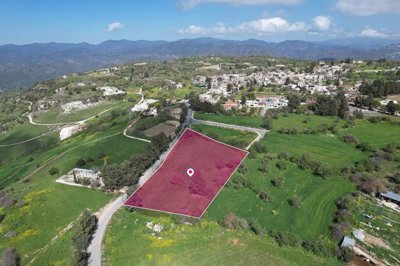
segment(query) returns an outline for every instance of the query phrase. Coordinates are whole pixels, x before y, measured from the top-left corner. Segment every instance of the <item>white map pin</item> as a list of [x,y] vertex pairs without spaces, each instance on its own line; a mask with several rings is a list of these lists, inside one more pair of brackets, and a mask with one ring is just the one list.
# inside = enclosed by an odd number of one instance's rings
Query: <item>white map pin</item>
[[194,174],[194,170],[191,168],[190,167],[187,171],[187,173],[191,178]]

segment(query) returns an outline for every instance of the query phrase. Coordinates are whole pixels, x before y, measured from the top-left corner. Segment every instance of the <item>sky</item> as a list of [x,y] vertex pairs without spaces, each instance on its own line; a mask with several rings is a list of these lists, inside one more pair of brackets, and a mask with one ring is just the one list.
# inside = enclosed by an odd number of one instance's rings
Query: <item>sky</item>
[[400,0],[156,0],[0,0],[0,44],[17,44],[53,42],[65,42],[72,43],[87,42],[95,44],[111,39],[146,40],[174,40],[186,38],[211,37],[223,39],[245,40],[251,38],[274,42],[286,40],[302,40],[315,41],[361,37],[383,39],[400,39]]

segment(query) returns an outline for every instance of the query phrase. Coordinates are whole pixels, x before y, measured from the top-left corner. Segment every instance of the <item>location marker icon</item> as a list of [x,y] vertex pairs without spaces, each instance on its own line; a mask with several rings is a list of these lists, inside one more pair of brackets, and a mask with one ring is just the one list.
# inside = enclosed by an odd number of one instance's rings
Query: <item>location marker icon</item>
[[190,167],[187,171],[187,174],[190,176],[188,177],[192,177],[194,174],[194,170],[191,168]]

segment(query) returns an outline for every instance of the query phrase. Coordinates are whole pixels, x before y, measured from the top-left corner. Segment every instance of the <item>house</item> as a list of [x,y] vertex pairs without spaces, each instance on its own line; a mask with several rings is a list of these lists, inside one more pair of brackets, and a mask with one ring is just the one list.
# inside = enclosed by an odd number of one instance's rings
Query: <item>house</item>
[[232,110],[233,108],[237,108],[238,106],[237,102],[230,100],[229,100],[223,104],[223,108],[226,110]]
[[352,248],[351,249],[355,246],[355,240],[346,236],[345,235],[340,245],[340,247]]
[[400,207],[400,195],[390,191],[389,191],[385,193],[381,193],[379,194],[379,198],[398,204]]
[[85,169],[79,168],[74,168],[72,171],[78,179],[81,178],[86,178],[95,179],[99,178],[100,172],[96,170]]
[[103,87],[98,87],[97,90],[103,92],[103,96],[108,96],[117,95],[126,94],[126,92],[121,90],[116,87],[112,87],[107,86]]

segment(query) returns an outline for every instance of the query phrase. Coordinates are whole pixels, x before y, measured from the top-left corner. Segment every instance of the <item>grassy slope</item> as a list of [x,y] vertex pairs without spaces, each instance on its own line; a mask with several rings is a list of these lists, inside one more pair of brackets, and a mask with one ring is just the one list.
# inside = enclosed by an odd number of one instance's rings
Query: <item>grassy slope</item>
[[[9,246],[15,247],[24,256],[23,260],[24,264],[31,259],[34,251],[44,246],[59,232],[78,217],[84,208],[90,208],[95,211],[106,204],[115,195],[93,190],[66,186],[55,183],[54,179],[60,176],[49,176],[48,169],[53,166],[59,167],[61,174],[70,170],[78,158],[91,156],[95,157],[99,151],[105,150],[109,157],[109,162],[120,162],[134,154],[142,151],[144,147],[144,142],[126,139],[120,134],[99,142],[80,147],[66,154],[49,165],[30,178],[30,182],[13,184],[11,194],[28,204],[21,208],[14,207],[8,210],[3,210],[7,216],[1,227],[0,246],[1,250]],[[89,136],[79,136],[65,143],[64,146],[71,147],[97,139],[106,135],[110,135],[118,129]],[[67,242],[60,239],[56,241],[55,246],[59,245],[61,249],[68,250],[72,246],[69,238]],[[70,252],[63,252],[66,254],[57,256],[57,260],[63,260],[62,265],[69,265]],[[60,154],[63,149],[59,147],[41,156],[52,157],[56,154]],[[11,230],[16,230],[19,234],[13,238],[7,238],[3,235]],[[53,247],[40,256],[48,257]],[[44,265],[37,261],[35,265]]]
[[360,141],[364,142],[368,142],[368,143],[377,147],[382,147],[388,144],[393,143],[399,142],[400,136],[400,125],[398,122],[397,124],[385,122],[376,123],[372,123],[365,120],[360,120],[356,122],[356,127],[349,130],[348,133],[353,135],[357,137]]
[[[229,230],[220,227],[217,223],[203,219],[198,225],[175,225],[169,216],[150,216],[139,213],[129,213],[122,209],[114,217],[108,230],[105,242],[106,249],[105,253],[106,265],[216,265],[292,265],[338,265],[336,261],[318,258],[300,249],[279,247],[267,238],[261,238],[247,231]],[[160,233],[161,239],[151,235],[151,231],[145,226],[150,220],[165,225],[164,231]]]
[[87,109],[75,111],[69,114],[63,115],[61,111],[61,108],[57,108],[44,112],[38,114],[34,117],[34,121],[38,123],[54,123],[73,122],[89,118],[101,112],[111,108],[118,107],[123,107],[123,106],[127,108],[133,104],[129,103],[122,103],[113,101],[109,101]]
[[[250,172],[245,176],[256,185],[256,187],[264,190],[272,196],[272,202],[266,203],[261,201],[256,193],[248,189],[241,189],[225,188],[219,195],[205,214],[209,219],[218,220],[222,219],[224,215],[231,212],[241,217],[258,220],[265,230],[289,231],[296,234],[303,239],[315,239],[321,236],[327,236],[332,215],[335,210],[334,201],[353,189],[353,186],[348,182],[339,178],[332,178],[325,180],[315,177],[309,171],[303,171],[293,165],[289,166],[287,170],[279,171],[275,166],[271,167],[270,173],[262,175],[257,169],[261,160],[256,160],[246,159],[245,164]],[[288,199],[295,195],[299,196],[303,201],[302,206],[298,209],[291,207],[288,203]],[[278,188],[272,186],[271,180],[277,177],[284,177],[284,187]]]
[[267,146],[268,150],[274,153],[285,152],[291,154],[300,155],[304,153],[308,153],[312,159],[320,162],[332,168],[338,169],[349,163],[353,163],[366,158],[366,155],[352,146],[341,141],[336,136],[322,135],[292,135],[280,134],[273,131],[266,136],[262,141]]

